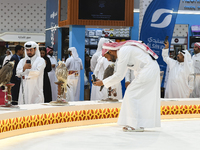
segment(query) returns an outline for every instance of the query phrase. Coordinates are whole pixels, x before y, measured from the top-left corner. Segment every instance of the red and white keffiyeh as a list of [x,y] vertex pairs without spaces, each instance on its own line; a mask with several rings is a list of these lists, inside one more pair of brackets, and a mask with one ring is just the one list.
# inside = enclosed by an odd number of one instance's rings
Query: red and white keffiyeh
[[123,46],[128,46],[128,45],[132,46],[136,46],[140,48],[145,52],[149,54],[156,59],[158,59],[158,55],[155,54],[146,44],[139,42],[141,41],[130,40],[126,40],[128,41],[121,42],[105,43],[103,44],[102,55],[103,56],[110,50],[118,50]]
[[48,46],[46,49],[47,51],[47,55],[52,49],[53,51],[53,47]]
[[197,42],[193,45],[196,46],[199,48],[200,48],[200,42]]

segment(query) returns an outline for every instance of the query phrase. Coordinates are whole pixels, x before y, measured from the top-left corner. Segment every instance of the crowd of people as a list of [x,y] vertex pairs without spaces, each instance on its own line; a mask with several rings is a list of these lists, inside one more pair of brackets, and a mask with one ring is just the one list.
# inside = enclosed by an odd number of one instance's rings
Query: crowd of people
[[[57,86],[55,83],[57,80],[55,72],[58,63],[56,59],[53,55],[53,48],[49,46],[39,48],[39,46],[36,42],[31,41],[24,43],[24,47],[19,45],[15,46],[15,54],[13,55],[9,48],[6,52],[6,57],[4,58],[3,65],[8,61],[15,61],[12,78],[10,82],[15,84],[12,88],[12,100],[14,105],[21,104],[47,103],[51,101],[56,101],[57,97]],[[188,50],[180,50],[177,56],[177,61],[169,57],[169,42],[167,42],[164,49],[162,51],[162,56],[168,67],[168,74],[167,83],[165,91],[165,98],[199,98],[200,96],[200,43],[195,43],[194,48],[194,54],[192,57]],[[128,87],[138,81],[138,74],[141,70],[141,66],[145,66],[148,62],[140,62],[137,67],[137,61],[127,65],[127,69],[119,72],[120,68],[119,58],[117,57],[115,61],[113,56],[109,59],[106,59],[106,55],[101,54],[105,51],[104,45],[113,43],[107,38],[101,38],[99,41],[97,50],[91,58],[86,52],[85,55],[85,80],[89,81],[89,75],[92,71],[97,80],[104,80],[104,72],[109,65],[114,65],[115,78],[108,82],[110,86],[106,86],[101,91],[99,86],[91,86],[90,100],[100,100],[108,98],[109,87],[115,90],[118,96],[110,96],[117,99],[122,99],[122,89],[120,80],[122,80],[125,76],[125,87],[128,92]],[[70,47],[68,50],[70,57],[64,62],[68,71],[68,77],[67,82],[68,84],[66,97],[70,101],[76,101],[80,99],[80,72],[83,68],[82,60],[80,59],[75,47]],[[128,48],[127,42],[122,47]],[[137,45],[134,49],[141,48]],[[142,60],[141,55],[138,59]],[[113,52],[109,50],[109,54]],[[136,92],[139,96],[139,91]],[[134,43],[130,49],[133,48]],[[124,95],[125,99],[127,94]],[[143,46],[142,43],[138,42]],[[111,84],[111,82],[116,84]]]
[[[57,86],[55,83],[57,80],[55,72],[56,68],[58,64],[56,59],[53,55],[53,48],[48,46],[47,48],[43,47],[39,48],[39,45],[33,41],[29,41],[24,44],[24,46],[18,45],[15,48],[15,53],[13,56],[11,51],[9,50],[6,51],[6,56],[4,59],[4,66],[9,61],[14,61],[15,63],[12,76],[10,82],[16,84],[12,88],[12,104],[15,105],[27,104],[46,103],[57,100]],[[79,57],[77,51],[75,47],[71,47],[68,51],[69,51],[71,57],[67,59],[65,63],[68,70],[68,77],[67,81],[69,86],[68,91],[66,95],[69,101],[75,101],[79,100],[80,94],[80,70],[83,69],[82,61]]]
[[[106,99],[108,96],[123,100],[120,113],[119,115],[118,124],[124,126],[123,131],[129,131],[133,132],[138,131],[144,131],[144,128],[160,127],[160,88],[161,84],[160,75],[160,69],[156,60],[158,57],[149,47],[140,41],[129,40],[122,42],[113,42],[106,38],[101,38],[99,41],[97,50],[90,60],[89,55],[85,53],[85,80],[89,80],[89,72],[93,72],[96,78],[92,85],[90,100],[94,101],[99,100]],[[11,51],[7,50],[3,65],[6,65],[6,61],[15,61],[11,82],[15,84],[12,89],[12,105],[23,104],[48,103],[48,102],[57,100],[57,86],[55,83],[57,80],[55,72],[58,63],[56,59],[53,55],[53,47],[40,47],[35,41],[29,41],[24,44],[24,47],[19,45],[15,46],[15,53],[13,56]],[[165,47],[162,50],[162,56],[168,67],[168,75],[165,93],[165,98],[200,98],[200,43],[194,43],[194,53],[193,57],[187,50],[178,51],[177,60],[169,57],[169,43],[168,41],[164,43]],[[80,72],[83,68],[82,60],[80,59],[75,47],[70,47],[68,51],[70,55],[64,62],[68,71],[67,85],[67,92],[66,97],[68,101],[78,101],[80,98]],[[105,78],[105,73],[108,66],[114,66],[114,70],[111,76]],[[121,81],[125,78],[125,85],[126,89],[124,97],[122,99],[122,92]],[[117,93],[116,95],[109,95],[109,87]]]

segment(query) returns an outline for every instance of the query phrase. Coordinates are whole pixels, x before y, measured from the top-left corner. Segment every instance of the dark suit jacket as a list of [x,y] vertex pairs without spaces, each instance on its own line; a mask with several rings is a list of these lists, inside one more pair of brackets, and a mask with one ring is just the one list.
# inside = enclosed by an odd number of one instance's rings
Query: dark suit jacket
[[15,61],[14,69],[13,70],[13,74],[11,78],[11,81],[10,82],[12,83],[16,81],[16,80],[20,80],[21,79],[15,76],[16,74],[16,69],[19,62],[20,61],[17,55],[15,54],[11,57],[10,61]]
[[[21,79],[16,76],[16,69],[19,62],[20,61],[17,55],[15,54],[11,57],[10,61],[15,61],[14,69],[13,70],[13,74],[11,78],[10,82],[16,84],[12,87],[11,91],[12,95],[12,100],[14,101],[18,101],[19,91],[20,87]],[[18,104],[14,102],[13,102],[14,105]]]

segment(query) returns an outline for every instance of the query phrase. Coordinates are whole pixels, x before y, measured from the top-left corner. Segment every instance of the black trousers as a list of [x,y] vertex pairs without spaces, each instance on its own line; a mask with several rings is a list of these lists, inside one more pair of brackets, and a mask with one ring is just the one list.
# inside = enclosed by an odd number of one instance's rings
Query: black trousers
[[12,87],[11,91],[12,97],[12,105],[18,105],[18,102],[19,92],[21,80],[15,80],[14,84],[16,84]]

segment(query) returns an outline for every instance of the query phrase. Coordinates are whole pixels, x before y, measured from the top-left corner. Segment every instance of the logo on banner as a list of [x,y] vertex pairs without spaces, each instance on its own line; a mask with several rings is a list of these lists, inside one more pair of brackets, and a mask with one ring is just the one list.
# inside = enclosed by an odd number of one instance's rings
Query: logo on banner
[[54,36],[58,26],[57,26],[53,23],[51,21],[51,44],[52,48],[55,43],[54,40]]
[[54,13],[50,14],[50,18],[54,19],[57,15],[57,12],[52,12]]
[[[161,55],[162,55],[162,50],[165,46],[163,42],[166,36],[170,37],[168,39],[170,45],[174,28],[174,26],[176,21],[177,13],[179,8],[180,0],[169,0],[165,1],[159,0],[152,0],[152,1],[147,8],[144,15],[141,28],[140,35],[140,40],[142,41],[152,49],[159,57],[157,60],[158,63],[161,71],[165,71],[166,69],[166,64],[163,59]],[[161,86],[163,87],[164,85],[164,79]]]
[[[172,14],[170,14],[174,11],[167,9],[159,9],[155,11],[152,17],[151,24],[151,27],[161,28],[165,28],[165,27],[169,26],[169,25],[171,22],[172,18]],[[160,23],[157,23],[156,25],[155,21],[156,23],[160,18],[164,20]],[[164,17],[166,18],[161,18],[165,13],[169,14],[166,16]]]

